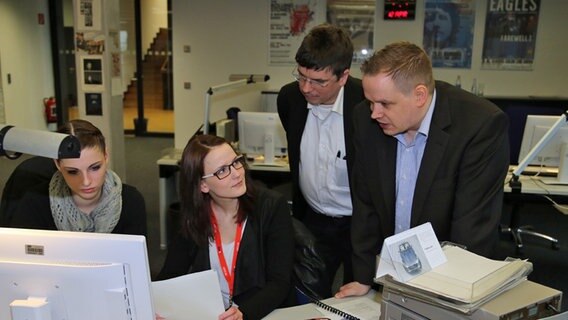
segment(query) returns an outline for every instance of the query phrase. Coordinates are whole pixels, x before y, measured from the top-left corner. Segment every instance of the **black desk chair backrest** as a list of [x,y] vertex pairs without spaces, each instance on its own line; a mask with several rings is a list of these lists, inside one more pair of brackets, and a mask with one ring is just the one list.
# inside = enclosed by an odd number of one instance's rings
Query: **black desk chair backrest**
[[323,259],[320,254],[316,243],[316,239],[303,223],[295,218],[292,218],[293,224],[295,243],[295,261],[294,266],[293,281],[296,291],[297,304],[303,304],[309,302],[313,299],[319,300],[327,298],[328,293],[325,285],[329,280],[329,276]]
[[25,160],[16,167],[8,179],[3,190],[0,206],[0,227],[9,227],[12,218],[18,206],[20,200],[29,189],[39,184],[49,181],[57,169],[54,163],[53,159],[42,157],[33,157]]

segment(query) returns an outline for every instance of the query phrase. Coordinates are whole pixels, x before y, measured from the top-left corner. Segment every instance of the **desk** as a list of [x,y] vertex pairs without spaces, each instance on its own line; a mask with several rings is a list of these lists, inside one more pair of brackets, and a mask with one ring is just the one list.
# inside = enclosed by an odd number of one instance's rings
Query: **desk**
[[[156,161],[159,168],[159,212],[160,234],[160,248],[164,251],[167,247],[167,213],[171,204],[178,201],[178,196],[177,179],[179,168],[179,163],[181,159],[183,150],[170,148],[164,151],[162,157]],[[265,182],[270,189],[272,185],[269,178],[276,178],[279,182],[282,181],[290,180],[290,170],[288,165],[280,166],[273,166],[261,164],[256,164],[249,162],[248,165],[251,175],[254,179],[258,179]]]
[[520,176],[519,181],[521,185],[520,193],[514,193],[509,184],[512,176],[510,172],[506,178],[504,186],[504,192],[512,199],[513,203],[510,222],[509,226],[501,229],[501,232],[508,233],[512,235],[517,247],[517,251],[520,251],[523,247],[521,235],[524,234],[535,236],[550,241],[553,249],[558,249],[558,240],[548,235],[532,231],[530,227],[520,226],[519,219],[519,211],[523,201],[522,197],[533,195],[554,196],[568,196],[568,185],[555,184],[556,178],[552,177]]
[[[324,316],[313,303],[309,303],[301,305],[287,308],[276,309],[272,312],[262,319],[267,320],[283,320],[298,319],[300,320],[305,319],[316,318]],[[323,300],[324,303],[333,306],[343,305],[345,303],[349,303],[364,302],[366,307],[367,306],[372,308],[373,317],[365,317],[365,319],[373,320],[377,319],[378,320],[380,315],[380,310],[381,294],[371,289],[367,295],[359,297],[351,297],[342,299],[330,298]],[[343,311],[349,311],[343,308],[342,308]]]
[[[522,194],[545,195],[568,196],[568,185],[553,184],[557,179],[553,177],[542,177],[528,176],[522,175],[518,178],[522,185],[521,192]],[[508,185],[512,175],[508,174],[505,180],[504,189],[504,193],[512,193],[512,188]]]

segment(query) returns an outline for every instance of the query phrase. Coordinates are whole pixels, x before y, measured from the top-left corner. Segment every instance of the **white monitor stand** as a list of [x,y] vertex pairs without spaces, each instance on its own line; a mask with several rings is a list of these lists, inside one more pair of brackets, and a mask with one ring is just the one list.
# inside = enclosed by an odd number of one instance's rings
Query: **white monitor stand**
[[[510,185],[513,192],[520,192],[521,186],[519,179],[520,175],[537,154],[541,151],[554,136],[560,128],[566,125],[568,111],[565,111],[554,124],[522,160],[512,174],[512,178],[510,181]],[[561,148],[558,174],[555,183],[560,184],[568,184],[568,168],[564,168],[568,165],[568,152],[568,148],[565,143]]]
[[275,163],[274,146],[274,138],[272,133],[265,133],[264,138],[264,160],[265,164],[273,164]]

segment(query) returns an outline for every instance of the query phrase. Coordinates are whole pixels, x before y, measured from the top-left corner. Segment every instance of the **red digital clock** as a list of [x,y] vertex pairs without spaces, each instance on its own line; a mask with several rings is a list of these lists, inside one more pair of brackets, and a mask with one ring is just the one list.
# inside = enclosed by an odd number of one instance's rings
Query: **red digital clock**
[[384,20],[414,20],[415,16],[416,0],[385,0],[384,7]]

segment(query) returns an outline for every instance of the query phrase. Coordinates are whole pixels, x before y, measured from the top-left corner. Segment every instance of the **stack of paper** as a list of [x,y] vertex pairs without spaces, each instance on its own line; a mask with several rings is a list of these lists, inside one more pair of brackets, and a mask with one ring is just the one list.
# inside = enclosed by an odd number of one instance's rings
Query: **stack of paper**
[[457,246],[444,246],[443,251],[447,258],[446,262],[405,282],[399,281],[388,275],[383,276],[375,280],[385,286],[389,290],[413,297],[419,300],[465,313],[471,313],[482,305],[503,292],[526,280],[527,275],[532,271],[532,264],[526,260],[512,259],[501,261],[493,260],[477,255]]
[[499,289],[502,285],[525,275],[527,269],[532,269],[529,262],[521,260],[503,261],[492,260],[475,254],[456,246],[443,247],[448,261],[426,273],[419,275],[407,282],[411,286],[430,291],[461,302],[470,303],[477,301]]

